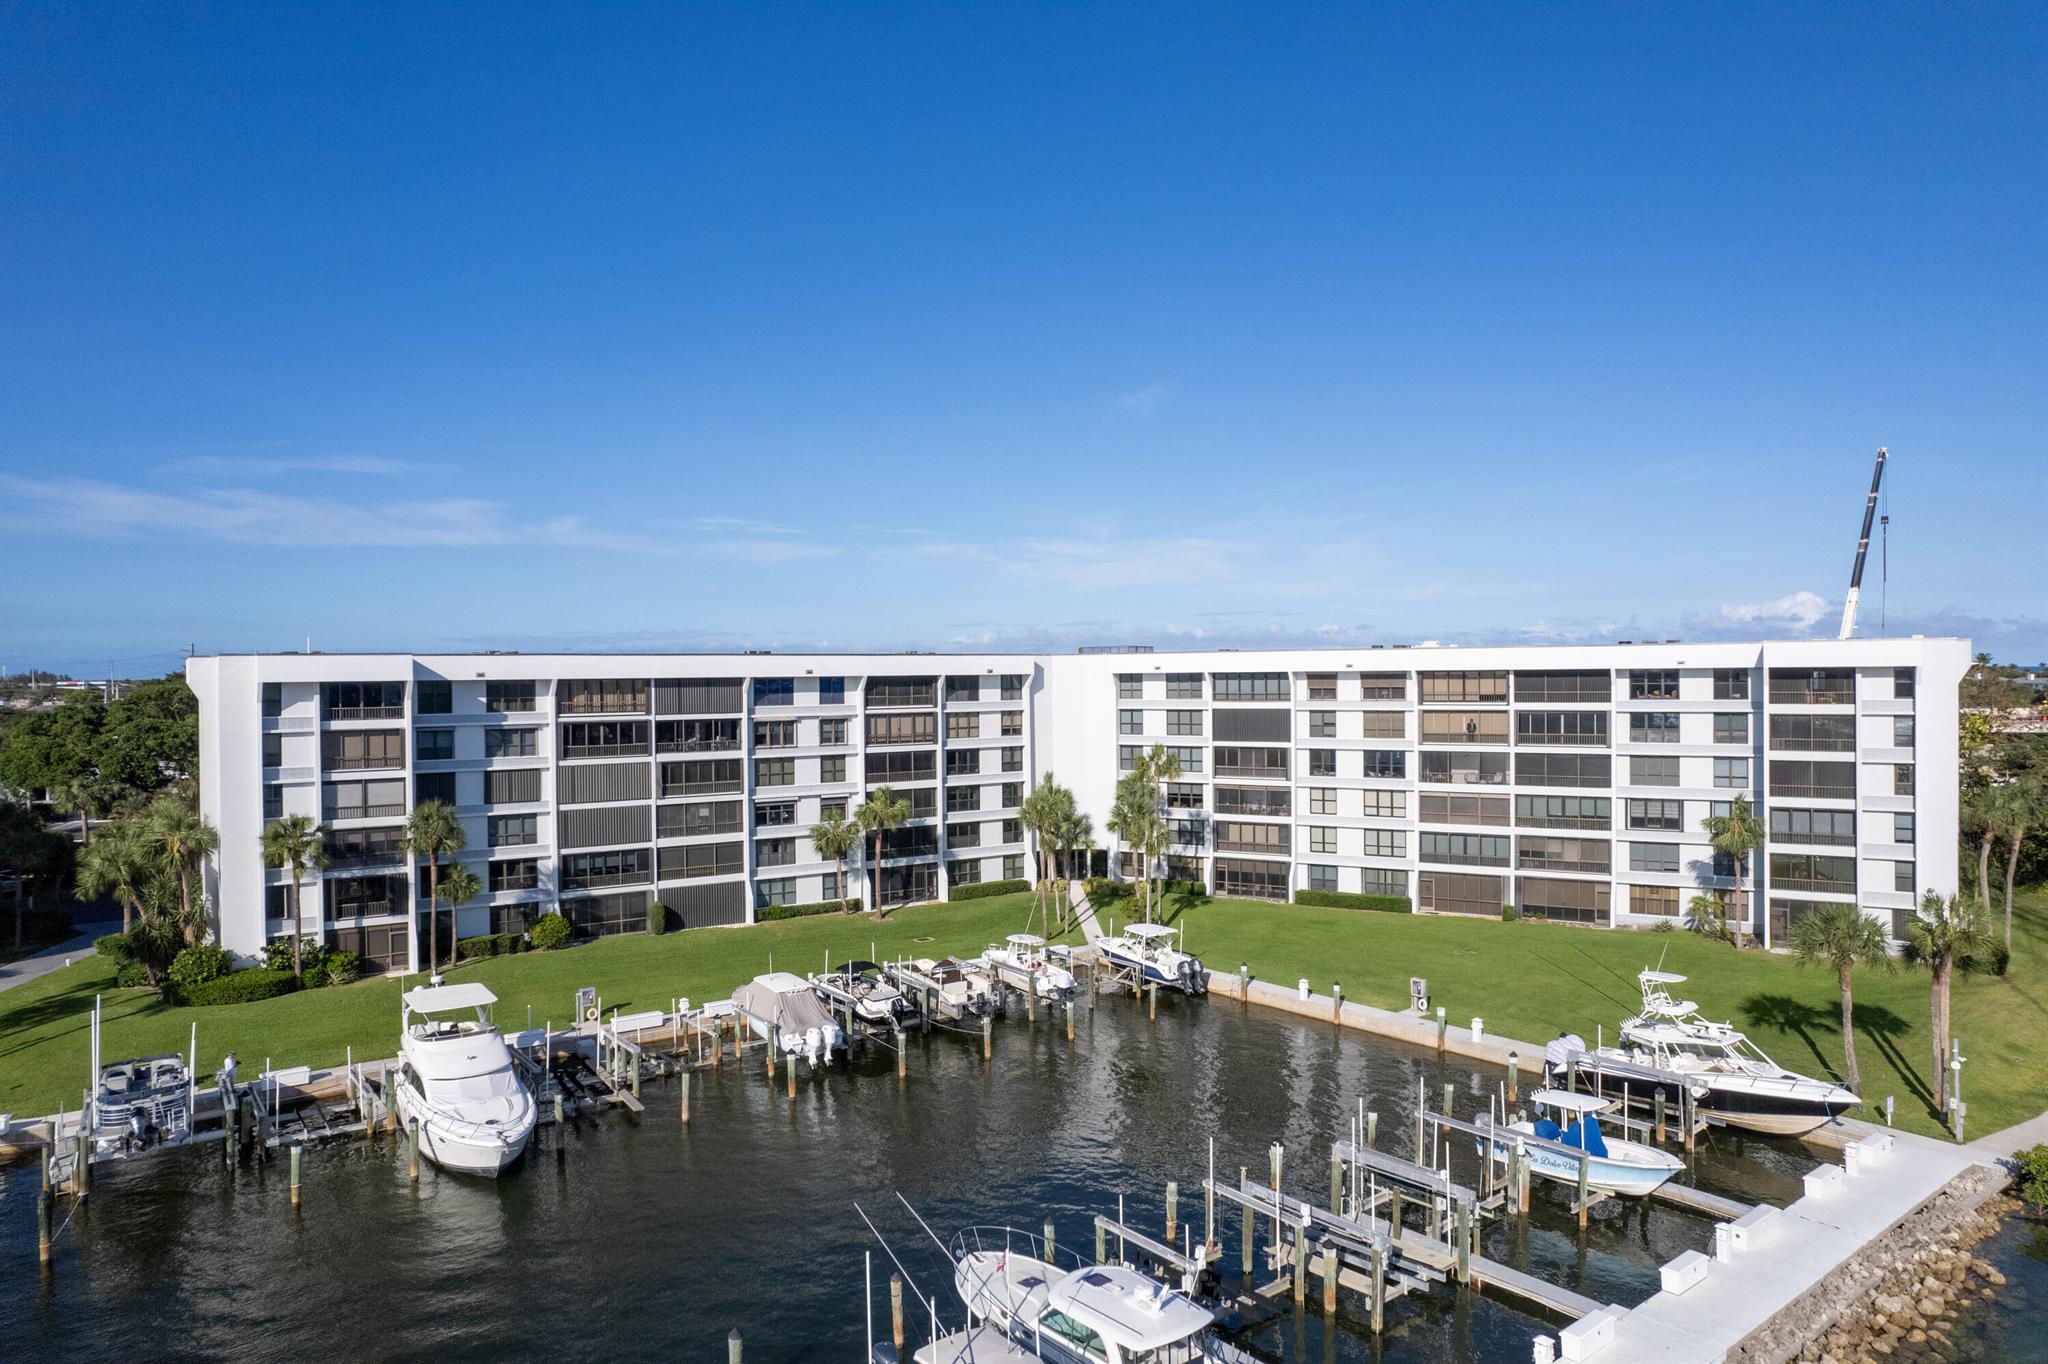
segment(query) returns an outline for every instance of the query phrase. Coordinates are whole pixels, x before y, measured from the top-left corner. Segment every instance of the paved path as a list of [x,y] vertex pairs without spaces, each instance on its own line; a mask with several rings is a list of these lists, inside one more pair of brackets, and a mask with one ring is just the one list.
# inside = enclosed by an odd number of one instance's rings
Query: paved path
[[0,992],[63,967],[67,961],[89,953],[98,936],[109,930],[102,925],[90,925],[85,932],[70,940],[0,966]]
[[2002,1158],[2035,1145],[2048,1143],[2048,1111],[2033,1118],[1970,1143],[1964,1148],[1982,1157]]
[[1070,902],[1088,943],[1093,946],[1103,934],[1096,917],[1094,908],[1088,898],[1084,883],[1079,880],[1070,880],[1069,885]]

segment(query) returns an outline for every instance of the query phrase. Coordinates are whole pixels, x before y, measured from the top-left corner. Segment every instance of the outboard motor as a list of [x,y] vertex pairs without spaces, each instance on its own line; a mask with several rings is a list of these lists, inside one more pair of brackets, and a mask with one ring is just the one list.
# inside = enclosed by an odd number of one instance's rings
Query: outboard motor
[[1564,1033],[1546,1045],[1544,1060],[1544,1075],[1547,1083],[1560,1082],[1567,1071],[1568,1059],[1572,1053],[1584,1053],[1586,1049],[1583,1038],[1576,1034]]
[[1187,994],[1194,995],[1205,993],[1206,988],[1206,973],[1199,959],[1191,957],[1184,957],[1178,966],[1178,975],[1181,987]]

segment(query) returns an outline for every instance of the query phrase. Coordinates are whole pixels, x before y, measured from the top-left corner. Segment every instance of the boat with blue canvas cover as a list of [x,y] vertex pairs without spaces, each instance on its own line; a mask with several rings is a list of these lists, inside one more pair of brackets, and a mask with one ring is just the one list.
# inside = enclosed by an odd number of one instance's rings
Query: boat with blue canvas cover
[[[1613,1107],[1610,1101],[1561,1090],[1543,1089],[1529,1096],[1537,1116],[1511,1123],[1507,1130],[1536,1140],[1523,1142],[1533,1174],[1575,1187],[1579,1185],[1581,1159],[1577,1152],[1584,1152],[1587,1188],[1598,1192],[1638,1196],[1650,1194],[1685,1167],[1680,1159],[1651,1145],[1606,1136],[1599,1124],[1598,1113]],[[1507,1144],[1494,1144],[1494,1159],[1505,1164],[1510,1154]]]

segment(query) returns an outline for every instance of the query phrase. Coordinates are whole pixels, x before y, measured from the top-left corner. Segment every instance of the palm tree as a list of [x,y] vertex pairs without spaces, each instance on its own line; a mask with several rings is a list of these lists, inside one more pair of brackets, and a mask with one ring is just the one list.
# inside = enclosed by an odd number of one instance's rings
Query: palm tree
[[180,897],[180,919],[188,946],[199,941],[202,929],[210,929],[203,911],[195,914],[191,890],[192,875],[203,861],[218,849],[219,833],[205,821],[189,797],[168,792],[150,804],[145,819],[146,836],[167,872],[176,878]]
[[1149,872],[1143,862],[1152,839],[1152,825],[1158,821],[1155,793],[1146,773],[1141,767],[1128,773],[1117,783],[1116,796],[1104,827],[1141,860],[1139,870],[1143,886],[1145,920],[1151,921]]
[[[483,886],[478,877],[467,867],[458,863],[453,865],[447,874],[440,878],[435,889],[438,898],[446,902],[450,916],[451,940],[450,967],[454,965],[454,943],[456,936],[456,907],[482,894]],[[429,932],[434,930],[433,916],[430,915]]]
[[2004,890],[2004,942],[2007,949],[2011,949],[2013,922],[2013,902],[2017,870],[2022,849],[2028,831],[2048,823],[2048,790],[2037,777],[2027,776],[1997,790],[1997,798],[1993,807],[2008,842],[2008,854]]
[[1033,912],[1039,909],[1042,895],[1046,920],[1050,925],[1053,895],[1053,846],[1059,826],[1073,813],[1075,804],[1072,792],[1059,785],[1049,771],[1019,806],[1019,820],[1035,839],[1033,855],[1036,874],[1033,890]]
[[1877,920],[1863,914],[1856,905],[1844,903],[1821,905],[1801,916],[1793,925],[1789,942],[1801,964],[1829,966],[1835,970],[1840,995],[1841,1019],[1847,1086],[1860,1094],[1860,1081],[1853,1034],[1852,973],[1856,967],[1876,965],[1888,971],[1897,969],[1895,960],[1889,953],[1887,935]]
[[1066,928],[1071,901],[1067,883],[1073,879],[1073,855],[1091,850],[1095,843],[1092,816],[1075,807],[1069,809],[1054,831],[1055,846],[1058,853],[1061,882],[1062,928]]
[[73,775],[52,790],[52,796],[59,808],[77,812],[82,842],[89,845],[92,838],[89,819],[91,808],[97,804],[97,792],[87,775]]
[[304,923],[302,911],[301,885],[309,868],[326,869],[331,859],[324,848],[324,833],[312,818],[304,814],[292,814],[270,821],[263,830],[262,845],[265,866],[273,868],[288,868],[291,874],[290,895],[293,926],[293,967],[295,978],[303,985],[302,946]]
[[429,887],[429,907],[427,929],[430,951],[430,975],[439,975],[439,965],[436,903],[439,897],[439,860],[445,854],[462,849],[466,843],[466,833],[452,806],[443,801],[432,799],[419,804],[412,812],[405,826],[403,842],[413,856],[425,856],[428,861]]
[[841,913],[846,911],[846,898],[845,862],[848,855],[860,845],[862,832],[859,826],[849,821],[835,810],[814,823],[808,837],[818,856],[834,862],[837,869]]
[[[1178,780],[1184,773],[1179,757],[1164,745],[1155,744],[1141,761],[1154,789],[1157,818],[1153,821],[1146,847],[1147,861],[1148,903],[1163,896],[1165,876],[1163,860],[1171,841],[1171,828],[1163,813],[1167,808],[1165,787],[1168,782]],[[1159,864],[1162,874],[1158,898],[1151,895],[1150,874],[1155,862]]]
[[1745,795],[1737,795],[1732,801],[1727,815],[1710,815],[1701,822],[1714,851],[1730,858],[1733,865],[1733,898],[1740,917],[1737,922],[1746,926],[1750,917],[1743,899],[1743,880],[1748,859],[1766,844],[1766,826]]
[[1980,839],[1977,890],[1978,901],[1984,908],[1989,909],[1989,866],[1993,844],[1999,830],[2002,798],[1999,787],[1986,784],[1977,787],[1965,797],[1961,813],[1964,827],[1979,833]]
[[1915,959],[1929,966],[1932,978],[1930,1003],[1936,1108],[1945,1112],[1948,1105],[1948,1060],[1951,979],[1957,966],[1968,970],[1974,957],[1992,947],[1985,907],[1960,895],[1946,897],[1927,891],[1908,925],[1908,942]]
[[75,893],[80,900],[112,898],[121,906],[124,936],[132,931],[135,915],[142,911],[142,896],[152,869],[151,852],[145,845],[141,827],[125,819],[102,831],[101,836],[87,845],[80,855]]
[[857,827],[863,834],[872,838],[873,895],[869,908],[878,915],[881,911],[880,900],[881,846],[884,833],[905,823],[910,816],[911,806],[907,799],[896,796],[888,786],[875,789],[855,811],[854,819]]

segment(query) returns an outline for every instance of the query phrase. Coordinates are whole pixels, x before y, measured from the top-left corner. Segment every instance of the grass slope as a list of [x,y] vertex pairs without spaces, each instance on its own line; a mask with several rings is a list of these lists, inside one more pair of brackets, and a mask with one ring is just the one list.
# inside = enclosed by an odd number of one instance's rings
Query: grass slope
[[[201,1008],[170,1008],[148,990],[115,990],[107,959],[94,956],[0,994],[0,1109],[28,1118],[79,1104],[89,1065],[89,1012],[95,993],[104,993],[107,1022],[102,1054],[108,1059],[186,1050],[191,1025],[198,1023],[201,1075],[208,1080],[226,1051],[237,1051],[246,1075],[253,1075],[269,1056],[280,1066],[339,1064],[351,1045],[359,1059],[395,1055],[402,983],[398,978],[380,978],[247,1004]],[[862,916],[827,915],[752,926],[615,937],[557,952],[524,954],[463,965],[450,979],[485,981],[500,998],[497,1019],[509,1027],[524,1026],[529,1004],[535,1021],[566,1025],[572,1018],[576,988],[595,985],[607,1010],[666,1009],[678,994],[699,1002],[720,997],[774,965],[799,971],[822,969],[828,949],[836,962],[878,951],[884,956],[976,952],[1023,926],[1029,895],[902,909],[878,924]]]

